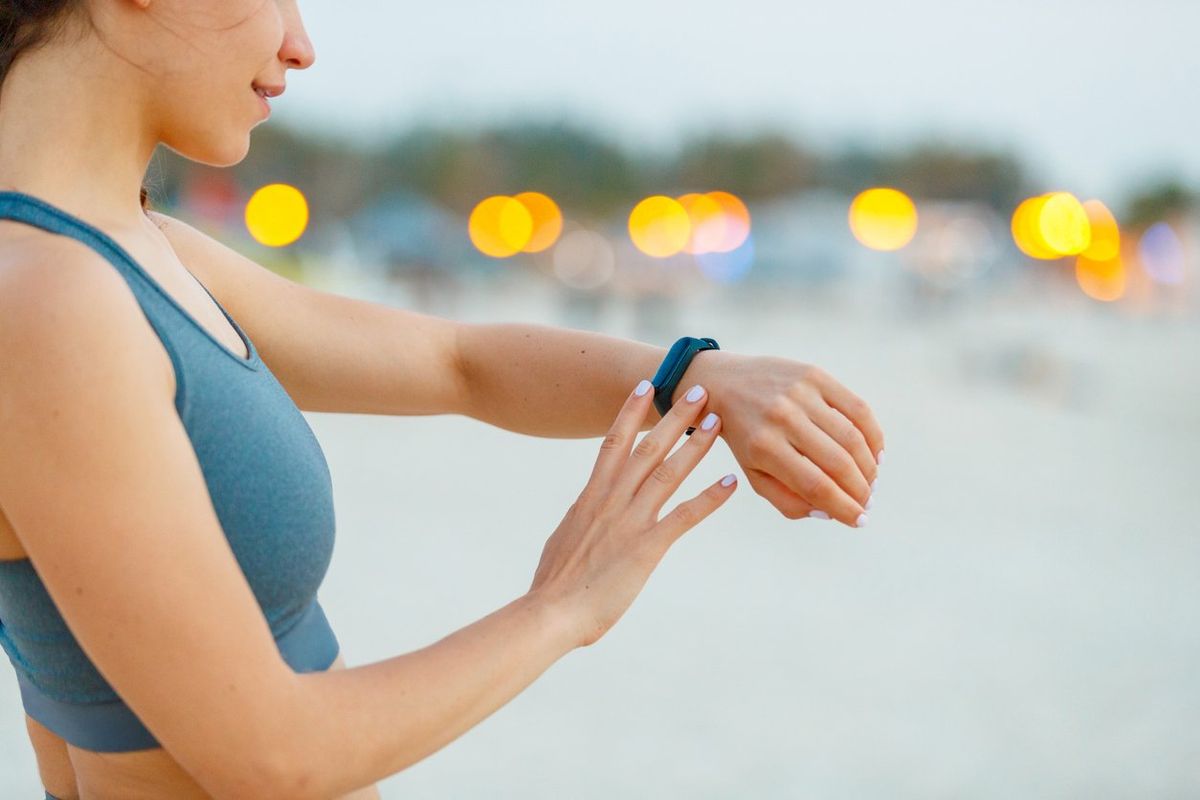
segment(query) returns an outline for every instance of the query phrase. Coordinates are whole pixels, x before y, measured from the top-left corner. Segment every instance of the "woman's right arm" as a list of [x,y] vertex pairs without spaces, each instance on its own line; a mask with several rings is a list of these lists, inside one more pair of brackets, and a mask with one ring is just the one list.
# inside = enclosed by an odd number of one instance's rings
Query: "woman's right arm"
[[91,661],[173,757],[215,798],[330,798],[394,774],[445,746],[518,694],[567,651],[594,642],[619,619],[672,543],[727,499],[733,487],[717,483],[657,521],[658,510],[712,444],[720,426],[699,430],[664,462],[664,457],[705,404],[679,402],[631,453],[630,446],[651,408],[651,396],[631,394],[604,443],[589,483],[548,541],[529,592],[486,617],[418,651],[350,669],[297,674],[284,661],[219,524],[192,446],[174,407],[170,360],[121,277],[96,254],[67,246],[57,259],[0,272],[0,503],[53,600]]
[[568,628],[560,622],[554,609],[531,592],[427,647],[389,659],[347,669],[300,674],[290,713],[294,730],[308,732],[288,742],[284,750],[286,765],[279,771],[288,777],[278,796],[292,798],[331,798],[394,774],[438,751],[510,701],[576,645]]
[[215,798],[329,798],[392,774],[440,748],[509,700],[573,646],[558,617],[531,593],[429,647],[369,665],[321,673],[296,673],[283,661],[259,606],[223,535],[193,449],[173,404],[171,361],[121,276],[89,249],[67,240],[45,247],[43,260],[0,270],[0,504],[68,626],[96,667],[175,759]]

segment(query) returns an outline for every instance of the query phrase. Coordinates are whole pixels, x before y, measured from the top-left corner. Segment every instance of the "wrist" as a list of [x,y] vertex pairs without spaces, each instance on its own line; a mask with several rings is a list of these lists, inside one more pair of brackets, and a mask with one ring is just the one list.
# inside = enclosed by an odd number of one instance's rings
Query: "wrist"
[[552,641],[559,652],[565,653],[576,649],[579,645],[575,620],[563,601],[549,596],[539,589],[532,589],[520,598],[520,602],[527,606],[533,615],[538,619],[538,623],[548,640]]
[[721,359],[728,357],[729,353],[718,349],[706,349],[695,354],[672,394],[672,404],[682,399],[691,387],[698,384],[704,387],[706,394],[705,405],[708,410],[720,414],[718,409],[721,399],[721,393],[717,385],[716,375],[719,371]]

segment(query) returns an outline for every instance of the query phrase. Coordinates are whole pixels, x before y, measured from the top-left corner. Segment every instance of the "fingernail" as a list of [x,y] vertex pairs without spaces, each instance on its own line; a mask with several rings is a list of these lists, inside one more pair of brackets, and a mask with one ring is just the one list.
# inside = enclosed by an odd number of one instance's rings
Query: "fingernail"
[[808,516],[814,518],[826,520],[830,519],[830,515],[821,510],[815,509],[810,512]]
[[650,380],[642,379],[635,388],[635,394],[638,396],[644,396],[649,391],[653,384]]
[[864,506],[865,510],[871,510],[873,506],[873,496],[869,497]]
[[684,398],[689,402],[694,402],[700,399],[704,393],[704,389],[699,385],[694,385],[688,392]]
[[885,450],[881,449],[877,457],[877,465],[882,465],[884,458],[884,454]]
[[876,488],[878,480],[878,475],[877,478],[872,481],[871,484],[871,488],[872,494],[876,489]]
[[733,484],[736,480],[735,474],[731,473],[722,478],[721,482],[720,482],[722,486],[727,487]]
[[863,513],[857,518],[855,527],[861,528],[866,526],[868,519],[867,514]]
[[716,424],[718,417],[715,413],[711,412],[702,420],[701,427],[704,430],[710,430]]

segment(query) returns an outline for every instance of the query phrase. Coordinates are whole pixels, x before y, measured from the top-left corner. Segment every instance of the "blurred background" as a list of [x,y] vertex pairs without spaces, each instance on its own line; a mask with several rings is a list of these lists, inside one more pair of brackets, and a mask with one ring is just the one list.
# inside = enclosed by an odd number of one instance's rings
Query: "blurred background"
[[[284,275],[328,290],[469,322],[526,321],[614,334],[667,347],[680,335],[714,336],[725,350],[782,356],[820,365],[869,402],[884,427],[888,450],[868,528],[785,518],[754,491],[720,441],[664,510],[731,470],[743,478],[732,499],[675,545],[619,625],[595,646],[568,654],[518,697],[438,753],[380,784],[385,798],[1200,797],[1200,549],[1194,448],[1200,441],[1200,112],[1196,94],[1200,5],[1183,0],[797,3],[761,0],[709,5],[662,0],[575,4],[452,2],[422,5],[301,3],[318,62],[290,79],[242,164],[216,170],[160,149],[148,177],[153,202]],[[352,666],[423,648],[526,591],[544,543],[587,479],[599,442],[518,436],[460,416],[396,417],[307,413],[333,470],[339,524],[337,552],[320,596]],[[40,792],[25,731],[6,725],[0,763],[3,796]],[[15,677],[0,670],[4,718],[21,713]]]

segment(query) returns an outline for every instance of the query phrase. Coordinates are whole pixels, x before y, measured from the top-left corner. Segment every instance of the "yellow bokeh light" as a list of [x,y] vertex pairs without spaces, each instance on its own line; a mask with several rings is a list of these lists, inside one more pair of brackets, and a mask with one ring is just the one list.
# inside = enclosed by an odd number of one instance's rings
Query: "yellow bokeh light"
[[1061,254],[1049,247],[1042,237],[1039,222],[1042,209],[1050,195],[1044,194],[1028,198],[1019,204],[1012,217],[1011,228],[1014,241],[1020,250],[1032,258],[1043,260],[1051,260],[1060,258]]
[[497,195],[484,199],[473,209],[468,222],[468,231],[471,241],[480,252],[491,257],[504,258],[518,253],[530,242],[534,228],[533,218],[528,208],[521,202],[510,196]]
[[688,242],[691,232],[691,225],[687,211],[679,201],[663,195],[656,195],[644,199],[635,206],[629,217],[628,228],[632,243],[642,252],[653,257],[665,258],[680,252]]
[[1095,261],[1105,261],[1118,257],[1120,250],[1120,234],[1119,227],[1111,211],[1100,200],[1092,199],[1083,204],[1089,218],[1091,230],[1091,240],[1089,245],[1080,255]]
[[1052,250],[1061,255],[1076,255],[1086,250],[1091,240],[1091,228],[1087,212],[1078,199],[1068,192],[1055,192],[1046,197],[1038,215],[1037,222],[1042,241]]
[[306,229],[309,218],[308,204],[302,192],[294,186],[281,183],[264,185],[253,193],[246,206],[244,216],[246,228],[254,239],[267,246],[280,247],[290,244],[298,239]]
[[1081,255],[1076,258],[1075,271],[1077,281],[1082,290],[1091,298],[1107,302],[1115,301],[1124,295],[1126,287],[1126,273],[1123,260],[1120,256],[1104,260],[1095,260]]
[[706,196],[714,201],[721,207],[723,214],[723,238],[719,245],[712,247],[712,252],[729,252],[741,247],[748,237],[751,229],[751,217],[746,205],[737,197],[729,192],[721,191],[707,192]]
[[910,242],[915,234],[918,222],[916,206],[908,196],[896,189],[885,187],[879,187],[865,190],[855,197],[849,209],[849,224],[855,238],[866,247],[876,250],[887,251],[898,250]]
[[524,205],[530,214],[532,223],[532,233],[522,249],[523,252],[534,253],[544,251],[556,242],[563,229],[563,217],[558,205],[548,196],[540,192],[530,191],[515,195],[514,199]]

